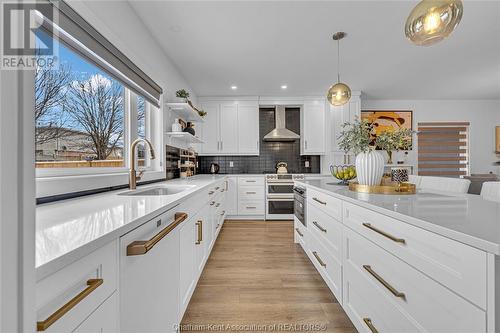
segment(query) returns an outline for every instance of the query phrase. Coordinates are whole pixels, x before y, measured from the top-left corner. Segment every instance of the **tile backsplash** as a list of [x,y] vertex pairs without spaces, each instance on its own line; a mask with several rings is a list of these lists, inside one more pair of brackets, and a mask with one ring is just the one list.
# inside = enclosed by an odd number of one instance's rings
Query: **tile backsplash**
[[[275,128],[275,117],[274,108],[261,108],[259,118],[260,156],[199,156],[199,173],[209,173],[209,168],[211,163],[217,163],[220,167],[219,173],[229,174],[248,173],[276,173],[276,163],[282,161],[287,163],[289,173],[320,173],[320,156],[300,156],[300,140],[292,142],[266,142],[262,141],[263,137],[268,133]],[[300,135],[300,108],[291,108],[286,108],[286,127]],[[306,161],[309,161],[309,167],[305,167]],[[231,161],[234,166],[231,167]]]

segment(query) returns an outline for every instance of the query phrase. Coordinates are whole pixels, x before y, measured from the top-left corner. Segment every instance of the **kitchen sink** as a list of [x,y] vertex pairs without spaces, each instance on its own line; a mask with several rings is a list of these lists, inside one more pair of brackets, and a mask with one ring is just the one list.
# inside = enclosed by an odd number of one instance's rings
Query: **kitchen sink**
[[154,187],[142,190],[134,190],[121,193],[118,195],[133,196],[160,196],[173,195],[187,190],[192,188],[194,186],[157,186],[159,187]]

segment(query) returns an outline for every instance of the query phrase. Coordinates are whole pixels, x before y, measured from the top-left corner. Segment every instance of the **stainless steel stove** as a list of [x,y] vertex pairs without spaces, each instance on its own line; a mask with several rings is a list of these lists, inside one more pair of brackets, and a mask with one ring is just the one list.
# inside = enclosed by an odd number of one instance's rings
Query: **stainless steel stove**
[[266,212],[265,216],[266,220],[293,220],[294,208],[294,198],[293,189],[295,180],[304,180],[304,174],[266,174]]

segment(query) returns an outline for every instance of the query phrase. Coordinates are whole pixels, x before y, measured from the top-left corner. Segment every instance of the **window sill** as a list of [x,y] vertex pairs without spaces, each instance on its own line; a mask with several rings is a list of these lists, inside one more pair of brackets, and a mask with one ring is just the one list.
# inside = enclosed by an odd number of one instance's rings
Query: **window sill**
[[[38,198],[63,194],[83,191],[108,187],[117,186],[128,184],[129,178],[128,170],[125,172],[121,172],[105,174],[78,175],[70,176],[60,176],[37,178],[36,181],[36,197]],[[148,181],[165,178],[165,171],[146,171],[143,175],[141,181]]]

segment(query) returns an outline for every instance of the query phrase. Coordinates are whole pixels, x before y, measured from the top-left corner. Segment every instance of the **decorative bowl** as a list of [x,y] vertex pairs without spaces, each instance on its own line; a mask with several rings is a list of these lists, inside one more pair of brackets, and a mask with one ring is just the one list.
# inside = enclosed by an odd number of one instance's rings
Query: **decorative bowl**
[[330,168],[331,173],[333,177],[339,180],[341,185],[348,185],[349,180],[355,179],[357,175],[356,173],[355,166],[351,165],[331,165]]

